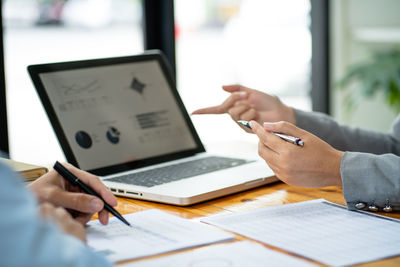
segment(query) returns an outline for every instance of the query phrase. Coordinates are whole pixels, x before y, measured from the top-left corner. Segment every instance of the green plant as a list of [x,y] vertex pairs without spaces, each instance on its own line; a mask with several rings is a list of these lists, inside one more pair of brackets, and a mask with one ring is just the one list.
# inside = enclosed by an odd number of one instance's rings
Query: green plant
[[378,92],[382,92],[389,106],[396,112],[400,113],[400,50],[389,50],[391,51],[379,52],[374,53],[371,60],[357,64],[351,66],[345,76],[338,82],[338,86],[344,89],[347,93],[345,100],[345,106],[351,111],[362,99],[374,97]]

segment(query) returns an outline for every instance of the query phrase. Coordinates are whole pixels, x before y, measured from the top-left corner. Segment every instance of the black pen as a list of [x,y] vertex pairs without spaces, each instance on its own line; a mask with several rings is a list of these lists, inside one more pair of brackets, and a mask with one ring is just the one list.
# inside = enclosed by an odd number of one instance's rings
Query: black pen
[[[304,146],[304,142],[299,138],[283,134],[279,133],[271,132],[275,135],[283,139],[284,140],[299,146]],[[238,123],[250,129],[252,129],[248,121],[240,120],[239,119]]]
[[57,161],[56,162],[53,168],[64,178],[73,185],[77,186],[81,189],[88,194],[93,195],[97,197],[103,201],[104,205],[104,209],[111,213],[112,214],[124,223],[129,226],[131,226],[129,222],[124,219],[122,215],[111,206],[105,202],[103,198],[92,189],[84,183],[77,177],[73,174],[70,171]]

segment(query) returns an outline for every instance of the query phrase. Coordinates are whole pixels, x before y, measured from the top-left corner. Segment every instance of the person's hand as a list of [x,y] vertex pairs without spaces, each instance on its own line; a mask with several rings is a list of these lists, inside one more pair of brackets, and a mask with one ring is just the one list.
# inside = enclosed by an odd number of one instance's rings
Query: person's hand
[[[107,224],[109,215],[107,211],[103,208],[103,202],[97,197],[85,193],[78,187],[72,185],[56,172],[53,170],[28,185],[40,202],[48,202],[54,205],[54,206],[66,208],[75,219],[81,223],[84,224],[88,222],[97,211],[99,219],[102,224]],[[78,169],[67,163],[63,163],[65,167],[96,192],[111,206],[115,206],[118,204],[116,199],[112,193],[105,187],[98,177],[87,172]]]
[[[227,86],[223,86],[223,89],[231,94],[222,104],[215,106],[195,110],[192,114],[219,114],[228,113],[236,123],[239,120],[245,120],[247,121],[254,120],[261,124],[266,121],[270,122],[285,121],[295,124],[295,114],[293,109],[283,104],[278,97],[274,96],[252,89],[239,85],[229,85]],[[252,131],[240,125],[247,133]]]
[[[278,178],[289,185],[307,187],[342,186],[340,171],[340,165],[344,152],[335,149],[325,142],[308,132],[299,128],[288,122],[266,123],[262,126],[251,120],[250,125],[253,131],[259,137],[259,146],[258,150],[259,154],[266,162]],[[304,142],[304,147],[298,146],[286,141],[275,135],[272,132],[280,133],[299,138]]]
[[72,218],[72,217],[64,208],[60,207],[56,208],[52,204],[48,203],[42,203],[40,206],[40,214],[43,219],[51,221],[57,225],[64,233],[71,235],[79,239],[84,242],[86,242],[86,235],[85,231],[84,226]]

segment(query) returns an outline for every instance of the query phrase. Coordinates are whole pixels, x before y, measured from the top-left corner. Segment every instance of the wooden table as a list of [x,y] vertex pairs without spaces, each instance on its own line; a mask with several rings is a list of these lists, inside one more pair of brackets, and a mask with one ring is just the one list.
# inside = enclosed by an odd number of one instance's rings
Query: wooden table
[[[280,182],[247,191],[187,207],[181,207],[125,198],[119,198],[119,204],[117,209],[123,214],[141,211],[153,208],[160,209],[174,215],[189,219],[229,212],[237,212],[272,206],[298,202],[315,199],[322,198],[332,202],[344,205],[345,201],[343,197],[341,189],[337,187],[327,187],[319,189],[312,189],[293,187]],[[359,265],[357,266],[400,266],[400,256],[396,257]],[[297,257],[297,256],[278,248],[263,244],[265,247]],[[400,218],[400,214],[382,214],[395,218]],[[236,240],[244,240],[248,238],[236,235]],[[171,253],[163,254],[163,256],[182,252]],[[379,228],[376,232],[370,234],[379,234]],[[161,256],[152,256],[156,258]],[[322,266],[324,265],[314,262]],[[146,259],[153,257],[147,257]]]

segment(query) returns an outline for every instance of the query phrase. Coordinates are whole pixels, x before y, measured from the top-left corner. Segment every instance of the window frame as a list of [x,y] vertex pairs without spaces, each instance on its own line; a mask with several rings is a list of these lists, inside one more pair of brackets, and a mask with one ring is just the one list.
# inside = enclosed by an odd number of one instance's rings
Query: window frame
[[312,110],[325,113],[330,115],[330,47],[329,4],[329,0],[311,0],[311,25],[312,47],[311,72],[311,90]]
[[151,49],[157,49],[163,52],[168,60],[175,78],[176,78],[176,67],[175,44],[175,29],[174,6],[174,0],[143,0],[143,22],[144,46],[146,50]]
[[8,135],[7,112],[6,97],[5,74],[4,68],[5,64],[4,59],[3,34],[3,29],[2,2],[4,1],[0,1],[0,150],[6,154],[0,156],[4,157],[8,157],[9,151]]

